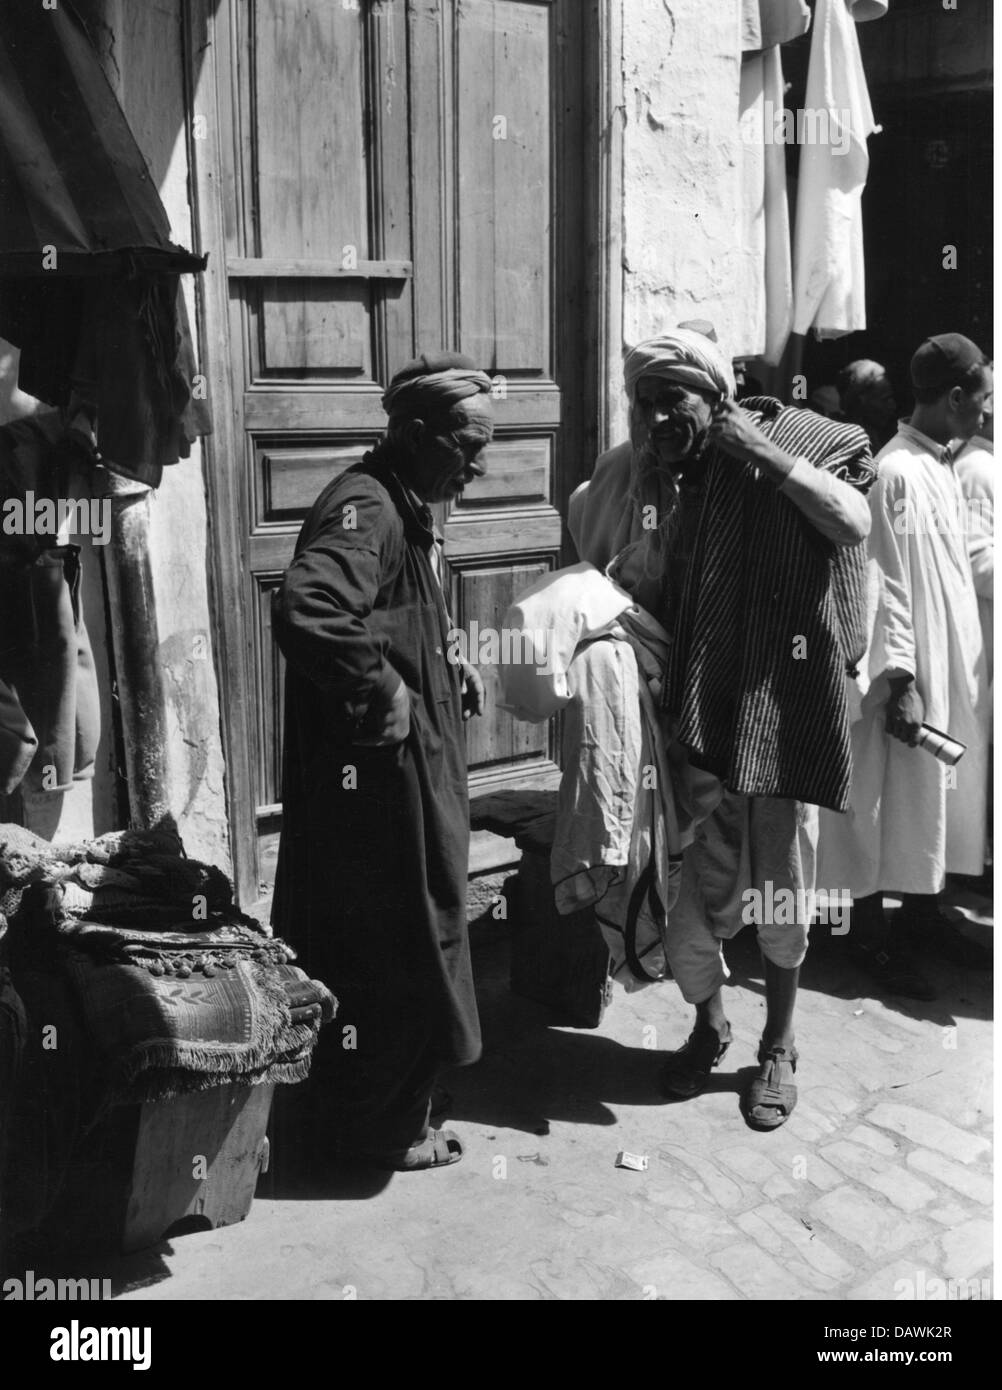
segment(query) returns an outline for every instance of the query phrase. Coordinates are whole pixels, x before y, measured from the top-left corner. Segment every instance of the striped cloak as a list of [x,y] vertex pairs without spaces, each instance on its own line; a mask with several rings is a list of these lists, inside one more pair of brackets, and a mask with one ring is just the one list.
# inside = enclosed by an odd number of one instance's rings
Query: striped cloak
[[[678,722],[677,736],[694,764],[717,775],[731,791],[745,795],[789,798],[843,812],[847,807],[851,772],[851,750],[845,676],[853,671],[866,646],[866,543],[840,548],[822,536],[793,503],[750,466],[716,452],[709,465],[705,497],[683,590],[663,702]],[[761,396],[740,402],[771,441],[791,456],[803,458],[865,492],[877,476],[864,431]]]

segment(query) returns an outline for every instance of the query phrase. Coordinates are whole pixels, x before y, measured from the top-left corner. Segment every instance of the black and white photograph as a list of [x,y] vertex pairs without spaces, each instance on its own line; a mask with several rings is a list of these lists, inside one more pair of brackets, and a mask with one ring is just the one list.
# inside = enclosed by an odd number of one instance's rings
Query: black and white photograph
[[[276,1338],[302,1302],[726,1302],[735,1320],[717,1363],[975,1365],[993,1298],[993,17],[991,0],[5,0],[0,15],[0,1295],[4,1331],[31,1363],[183,1374],[179,1328],[213,1338],[228,1325],[214,1304],[262,1302]],[[255,1368],[253,1306],[215,1371]]]

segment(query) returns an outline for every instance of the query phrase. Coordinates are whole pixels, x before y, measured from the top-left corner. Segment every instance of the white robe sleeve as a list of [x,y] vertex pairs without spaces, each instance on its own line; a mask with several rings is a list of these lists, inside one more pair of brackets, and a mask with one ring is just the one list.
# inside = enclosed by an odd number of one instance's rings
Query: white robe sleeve
[[916,673],[911,536],[915,528],[917,512],[906,477],[896,469],[881,469],[869,495],[872,523],[869,541],[870,558],[877,571],[877,609],[870,651],[869,670],[871,683],[885,672]]

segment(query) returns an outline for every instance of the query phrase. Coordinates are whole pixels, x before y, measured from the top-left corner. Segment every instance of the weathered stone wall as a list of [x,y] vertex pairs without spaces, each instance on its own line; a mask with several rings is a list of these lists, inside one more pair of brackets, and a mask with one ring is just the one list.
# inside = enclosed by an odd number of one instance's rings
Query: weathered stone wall
[[739,183],[740,0],[623,0],[624,166],[624,256],[623,333],[627,346],[689,318],[705,318],[714,323],[723,344],[732,337],[733,287],[738,268]]

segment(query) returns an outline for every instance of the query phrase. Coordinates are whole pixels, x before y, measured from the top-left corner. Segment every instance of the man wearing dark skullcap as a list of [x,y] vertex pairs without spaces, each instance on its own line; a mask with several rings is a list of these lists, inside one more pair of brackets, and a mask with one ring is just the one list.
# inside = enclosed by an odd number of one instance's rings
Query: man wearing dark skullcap
[[483,455],[494,431],[489,378],[464,356],[426,353],[396,373],[382,401],[389,417],[385,435],[364,459],[328,484],[305,519],[293,560],[273,601],[273,632],[286,661],[282,834],[273,909],[275,928],[297,946],[302,966],[329,984],[341,1003],[336,1024],[314,1063],[311,1085],[315,1144],[326,1154],[347,1156],[390,1169],[428,1168],[458,1161],[463,1149],[453,1132],[429,1130],[432,1088],[440,1069],[477,1060],[481,1041],[465,924],[469,829],[463,720],[483,711],[483,686],[472,666],[449,663],[447,605],[442,592],[440,546],[428,504],[452,499],[485,471]]
[[[991,968],[991,953],[958,930],[939,909],[947,872],[978,877],[984,869],[990,700],[984,644],[970,553],[980,519],[965,499],[954,461],[964,442],[978,433],[991,402],[992,372],[983,351],[964,335],[948,333],[928,338],[915,352],[910,366],[915,408],[877,458],[878,478],[870,496],[872,523],[869,548],[875,589],[867,658],[861,665],[853,739],[854,772],[848,816],[822,818],[819,871],[852,891],[852,929],[845,942],[849,954],[886,993],[929,1001],[938,991],[911,955],[916,948],[968,968]],[[947,734],[967,749],[955,767],[940,761],[918,744],[925,725]],[[883,894],[903,894],[903,909],[895,922],[884,919]]]

